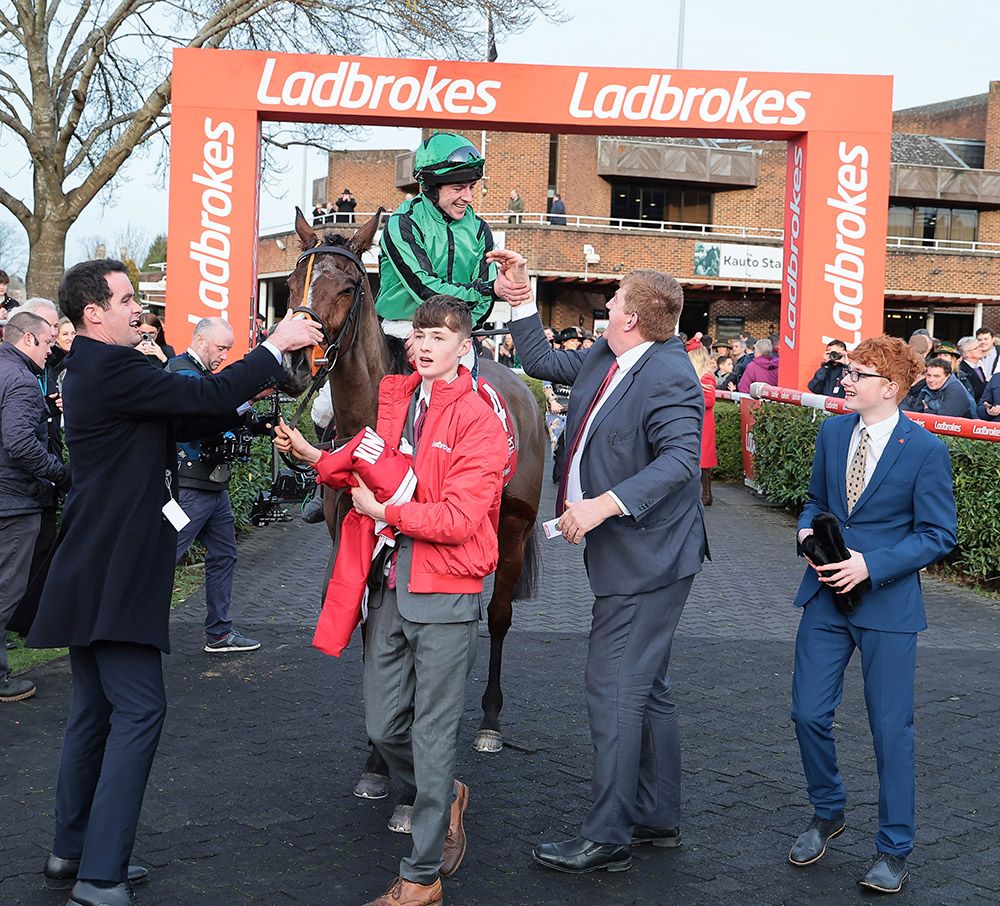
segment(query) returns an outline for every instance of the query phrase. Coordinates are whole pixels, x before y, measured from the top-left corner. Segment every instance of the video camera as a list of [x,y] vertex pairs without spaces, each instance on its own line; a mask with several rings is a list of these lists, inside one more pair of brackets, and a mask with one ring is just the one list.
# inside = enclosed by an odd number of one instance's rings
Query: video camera
[[251,456],[253,435],[248,426],[242,426],[234,431],[229,431],[206,439],[201,443],[199,459],[209,465],[236,462],[234,461],[248,462]]

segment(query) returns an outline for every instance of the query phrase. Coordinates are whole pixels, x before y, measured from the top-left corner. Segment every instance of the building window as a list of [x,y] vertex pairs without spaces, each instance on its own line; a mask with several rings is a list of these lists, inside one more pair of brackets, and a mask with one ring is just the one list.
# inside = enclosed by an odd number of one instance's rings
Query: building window
[[617,226],[642,226],[644,221],[659,222],[664,221],[681,224],[711,224],[712,193],[693,189],[685,189],[654,181],[612,181],[610,216]]
[[923,244],[932,245],[938,242],[973,242],[977,240],[978,212],[973,209],[918,206],[891,205],[889,209],[888,235],[923,240]]

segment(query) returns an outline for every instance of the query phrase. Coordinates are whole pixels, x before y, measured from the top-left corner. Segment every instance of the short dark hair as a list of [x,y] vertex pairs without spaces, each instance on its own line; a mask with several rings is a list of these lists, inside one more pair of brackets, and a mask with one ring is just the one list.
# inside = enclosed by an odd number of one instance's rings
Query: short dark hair
[[673,336],[683,305],[683,292],[678,282],[672,277],[664,273],[650,269],[638,269],[632,271],[621,280],[621,286],[626,287],[623,310],[637,314],[640,333],[645,340],[663,342]]
[[928,369],[934,367],[938,367],[942,369],[946,375],[950,375],[952,372],[952,364],[950,360],[940,357],[935,357],[926,362],[925,368]]
[[413,319],[413,329],[424,329],[444,327],[461,335],[463,339],[471,336],[472,328],[471,313],[467,303],[455,297],[443,294],[438,294],[427,299],[416,309]]
[[58,296],[60,308],[77,328],[83,323],[83,311],[89,304],[96,304],[107,310],[112,294],[105,276],[114,272],[128,273],[127,267],[122,261],[106,258],[82,262],[67,270],[60,284]]
[[716,366],[721,368],[721,364],[725,361],[732,361],[732,356],[723,354],[716,357]]
[[37,339],[39,335],[50,336],[51,327],[45,319],[35,313],[26,311],[17,311],[7,321],[4,330],[4,339],[12,344],[17,343],[26,334],[32,334]]
[[834,339],[826,344],[826,348],[828,349],[833,346],[843,349],[846,351],[847,349],[846,343],[843,341],[838,339]]
[[985,326],[981,326],[980,328],[976,330],[975,335],[977,337],[988,334],[992,336],[994,332],[989,328]]
[[0,283],[9,284],[10,280],[8,273],[4,270],[0,270]]

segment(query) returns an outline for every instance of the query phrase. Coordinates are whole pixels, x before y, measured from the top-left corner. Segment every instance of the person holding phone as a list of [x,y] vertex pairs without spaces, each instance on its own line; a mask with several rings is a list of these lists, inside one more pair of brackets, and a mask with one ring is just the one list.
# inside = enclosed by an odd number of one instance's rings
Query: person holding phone
[[140,339],[136,349],[165,368],[169,360],[176,356],[173,347],[166,343],[161,319],[153,313],[148,312],[141,314],[139,328]]

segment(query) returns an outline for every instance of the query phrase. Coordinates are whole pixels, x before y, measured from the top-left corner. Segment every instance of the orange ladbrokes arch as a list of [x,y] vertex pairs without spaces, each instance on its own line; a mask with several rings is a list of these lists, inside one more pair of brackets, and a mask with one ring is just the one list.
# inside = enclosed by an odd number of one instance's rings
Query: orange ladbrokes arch
[[238,353],[247,348],[255,299],[261,123],[268,120],[377,125],[433,126],[529,132],[776,139],[788,140],[779,379],[782,386],[805,387],[822,344],[835,337],[851,345],[882,330],[891,122],[891,78],[884,76],[624,69],[278,54],[260,52],[182,49],[174,52],[168,251],[167,328],[171,337],[182,337],[200,317],[221,316],[235,324]]

